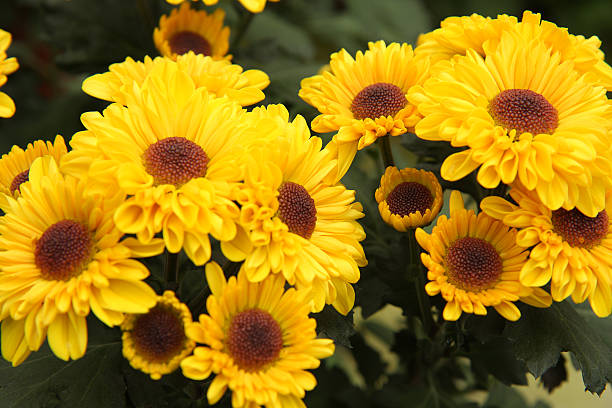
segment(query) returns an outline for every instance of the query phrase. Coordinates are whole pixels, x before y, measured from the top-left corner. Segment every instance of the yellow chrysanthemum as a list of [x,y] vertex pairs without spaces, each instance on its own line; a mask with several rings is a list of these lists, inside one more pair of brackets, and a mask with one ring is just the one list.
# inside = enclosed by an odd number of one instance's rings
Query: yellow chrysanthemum
[[516,231],[482,213],[476,214],[471,210],[466,210],[461,195],[458,191],[452,191],[450,202],[450,219],[444,215],[440,216],[430,235],[420,228],[416,230],[416,238],[421,247],[429,253],[421,253],[421,259],[428,271],[428,282],[424,288],[431,297],[440,293],[447,302],[442,315],[445,320],[457,320],[463,312],[486,315],[488,306],[492,306],[505,318],[512,321],[518,320],[522,314],[513,302],[520,300],[535,307],[548,307],[551,303],[550,295],[540,288],[531,288],[523,285],[519,280],[519,273],[526,260],[528,253],[525,248],[515,244]]
[[226,98],[215,98],[203,88],[196,88],[193,80],[182,71],[167,66],[158,74],[151,74],[140,88],[136,83],[127,97],[126,106],[111,104],[103,113],[91,112],[82,115],[82,121],[88,130],[75,134],[71,142],[73,149],[63,160],[62,167],[66,171],[83,177],[87,176],[91,190],[103,192],[118,187],[129,196],[115,213],[114,219],[120,231],[133,234],[143,243],[149,242],[155,234],[161,232],[167,249],[174,254],[183,249],[194,263],[201,266],[211,257],[210,234],[220,241],[234,239],[239,210],[232,198],[233,190],[242,177],[243,149],[248,143],[257,143],[256,129],[247,129],[244,120],[245,113],[237,103]]
[[226,14],[222,9],[218,8],[210,15],[204,10],[197,11],[192,9],[187,1],[177,9],[173,9],[170,15],[164,15],[160,18],[159,27],[154,30],[153,38],[156,47],[162,56],[175,59],[180,55],[185,54],[190,51],[217,59],[231,59],[232,55],[227,55],[229,47],[230,28],[222,24]]
[[312,121],[312,129],[317,132],[339,131],[334,138],[340,146],[345,144],[352,149],[352,157],[357,149],[361,149],[375,142],[378,138],[386,135],[397,136],[405,133],[413,128],[420,118],[415,106],[408,102],[405,95],[413,85],[420,84],[428,77],[429,63],[428,58],[415,58],[411,45],[394,43],[386,46],[384,41],[369,42],[369,49],[364,53],[358,51],[355,59],[344,49],[331,55],[330,71],[302,80],[299,96],[322,113]]
[[435,175],[428,171],[411,168],[400,169],[389,166],[386,170],[375,193],[375,198],[378,204],[379,212],[383,220],[397,230],[403,232],[418,227],[422,227],[430,224],[438,214],[442,206],[443,200],[442,189]]
[[501,182],[507,184],[518,182],[529,190],[535,190],[544,204],[552,209],[577,207],[587,215],[593,216],[603,209],[605,193],[612,186],[609,133],[612,124],[611,109],[604,88],[594,86],[576,73],[569,62],[561,63],[559,55],[537,40],[525,42],[521,37],[505,32],[497,49],[484,58],[470,49],[466,57],[456,57],[449,69],[429,79],[423,86],[414,87],[408,98],[417,105],[424,118],[416,125],[416,134],[422,139],[449,141],[452,146],[467,148],[446,158],[441,169],[442,178],[452,181],[460,179],[479,167],[477,178],[479,183],[486,188],[494,188]]
[[[258,13],[263,11],[266,5],[267,1],[273,2],[277,2],[280,0],[239,0],[242,5],[249,11],[253,13]],[[219,0],[202,0],[203,3],[208,6],[217,4]],[[184,2],[186,0],[166,0],[167,3],[176,5]],[[198,0],[191,0],[194,1],[200,1]]]
[[495,19],[474,14],[470,16],[456,17],[449,17],[442,21],[440,28],[420,36],[415,49],[415,55],[431,56],[432,62],[449,59],[456,55],[466,55],[469,48],[484,57],[486,53],[484,45],[488,40],[488,47],[493,50],[497,45],[505,31],[512,31],[519,34],[527,41],[537,39],[543,42],[555,52],[559,53],[561,62],[572,61],[575,70],[582,74],[587,74],[588,79],[612,90],[612,68],[604,60],[604,53],[600,50],[601,42],[596,36],[588,38],[569,34],[566,28],[557,27],[553,22],[541,21],[541,14],[525,11],[519,23],[516,17],[505,15],[500,15]]
[[228,388],[232,391],[232,407],[237,408],[254,408],[262,406],[267,408],[298,407],[306,408],[302,400],[307,390],[312,390],[316,385],[316,378],[307,370],[317,368],[321,359],[331,356],[335,350],[332,340],[317,337],[315,320],[308,317],[310,306],[293,287],[284,292],[284,279],[279,275],[273,275],[259,283],[250,283],[242,272],[226,281],[221,269],[217,264],[211,263],[206,265],[206,274],[212,293],[207,300],[207,314],[201,314],[198,321],[187,326],[187,336],[202,345],[195,348],[193,355],[183,359],[181,366],[184,375],[195,380],[204,380],[213,373],[217,374],[209,386],[207,394],[209,404],[214,404],[220,399]]
[[172,291],[165,291],[163,295],[157,297],[157,303],[147,313],[127,315],[121,326],[122,336],[123,354],[133,368],[140,370],[150,375],[152,379],[157,380],[163,375],[171,373],[177,369],[181,361],[191,353],[195,346],[195,342],[187,337],[185,331],[188,326],[193,322],[191,313],[185,304],[181,303]]
[[145,266],[131,258],[156,255],[163,251],[162,240],[153,240],[147,245],[142,245],[132,238],[121,239],[123,234],[114,226],[112,215],[121,198],[118,194],[113,199],[96,197],[87,194],[85,183],[70,176],[63,176],[51,155],[34,160],[30,168],[29,181],[21,185],[21,196],[16,199],[7,196],[10,211],[0,219],[0,309],[2,352],[4,358],[18,366],[33,350],[38,350],[46,336],[53,354],[64,360],[80,358],[85,352],[87,341],[86,317],[91,311],[108,326],[118,325],[123,321],[124,313],[144,313],[155,304],[156,293],[143,281],[150,273]]
[[0,160],[0,208],[6,208],[6,202],[4,196],[19,197],[19,188],[22,183],[28,180],[29,169],[32,163],[36,158],[46,156],[51,156],[59,163],[62,156],[66,154],[67,150],[64,140],[60,135],[57,135],[54,142],[38,140],[28,145],[25,151],[20,147],[15,145],[8,154],[4,154]]
[[552,211],[542,205],[535,194],[512,188],[510,195],[518,205],[513,204],[500,197],[487,197],[481,203],[482,210],[490,216],[503,221],[506,225],[519,228],[515,243],[524,247],[532,247],[527,263],[520,270],[520,280],[525,286],[540,287],[550,282],[550,289],[553,300],[562,301],[571,295],[574,302],[579,303],[583,302],[588,298],[595,314],[600,317],[608,316],[612,311],[612,219],[608,218],[612,211],[612,193],[608,193],[606,200],[606,208],[593,217],[588,217],[575,209],[568,211],[564,209]]
[[[10,33],[0,29],[0,87],[6,83],[8,75],[16,71],[19,67],[17,59],[13,57],[7,58],[6,51],[10,45],[12,38]],[[6,93],[0,92],[0,116],[5,118],[12,117],[15,111],[15,105],[13,101]]]
[[178,56],[175,62],[167,58],[159,57],[152,59],[146,55],[143,62],[135,61],[129,57],[123,62],[110,65],[108,72],[91,76],[84,81],[82,87],[83,91],[90,95],[103,100],[125,104],[126,100],[125,93],[130,91],[134,82],[140,87],[149,75],[159,70],[169,69],[168,66],[175,66],[175,68],[184,72],[194,81],[196,88],[205,87],[209,93],[219,97],[226,96],[245,106],[259,102],[265,98],[262,89],[266,88],[270,83],[268,75],[259,70],[248,70],[243,72],[242,67],[225,60],[217,60],[190,52],[184,55]]
[[334,305],[340,313],[347,314],[354,304],[354,291],[351,284],[358,281],[360,274],[358,266],[363,266],[367,263],[360,241],[366,238],[363,229],[355,220],[363,216],[361,204],[354,202],[355,193],[329,177],[342,177],[335,173],[336,161],[326,149],[322,149],[321,138],[311,137],[307,124],[300,115],[291,123],[287,111],[283,105],[272,105],[265,108],[257,108],[249,115],[259,130],[267,134],[272,143],[252,152],[248,160],[244,184],[240,185],[236,198],[241,207],[240,228],[234,240],[221,243],[221,247],[226,256],[233,261],[244,261],[244,273],[250,281],[259,282],[271,274],[282,274],[291,285],[310,291],[314,301],[313,310],[320,311],[326,303]]

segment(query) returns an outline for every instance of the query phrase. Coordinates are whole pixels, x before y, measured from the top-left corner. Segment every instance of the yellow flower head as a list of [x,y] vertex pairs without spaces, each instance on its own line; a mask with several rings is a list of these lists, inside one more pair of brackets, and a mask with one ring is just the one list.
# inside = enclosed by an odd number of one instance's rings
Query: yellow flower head
[[15,145],[8,154],[4,154],[0,160],[0,197],[0,207],[6,207],[5,203],[4,196],[18,197],[20,193],[20,185],[28,180],[29,169],[34,160],[39,157],[47,156],[51,156],[59,163],[62,156],[66,154],[67,150],[64,140],[60,135],[57,135],[54,142],[38,140],[28,145],[25,151],[20,147]]
[[395,167],[388,167],[381,179],[379,188],[375,191],[375,198],[378,204],[379,212],[384,221],[398,231],[404,232],[408,230],[429,225],[438,214],[442,206],[443,200],[442,189],[435,175],[428,171],[411,168],[399,169]]
[[163,295],[157,297],[157,302],[148,312],[140,314],[128,314],[121,326],[122,333],[123,354],[133,368],[140,370],[150,375],[152,379],[157,380],[163,375],[171,373],[177,369],[181,361],[191,353],[195,346],[195,342],[187,337],[185,331],[187,326],[192,323],[191,313],[185,304],[181,303],[172,291],[165,291]]
[[[252,13],[258,13],[263,11],[266,5],[267,1],[273,2],[277,2],[280,0],[239,0],[240,2],[246,9]],[[218,4],[218,0],[201,0],[207,6]],[[165,0],[170,4],[176,5],[184,2],[186,0]],[[200,1],[198,0],[191,0],[194,1]]]
[[232,407],[237,408],[252,408],[262,406],[269,408],[292,407],[304,407],[302,400],[307,390],[312,390],[316,385],[316,378],[306,370],[318,368],[320,360],[333,354],[334,346],[331,340],[317,337],[315,320],[308,317],[310,306],[294,288],[284,290],[284,279],[279,275],[273,275],[258,283],[249,282],[242,271],[235,277],[226,280],[220,267],[213,262],[206,265],[206,275],[212,294],[207,300],[207,314],[201,314],[198,321],[187,326],[187,336],[200,344],[189,357],[181,361],[181,369],[186,377],[197,380],[204,380],[212,374],[217,374],[209,386],[207,394],[209,404],[214,404],[220,399],[228,388],[232,391]]
[[0,220],[0,320],[3,320],[1,332],[3,357],[18,366],[32,351],[38,350],[46,336],[53,354],[64,360],[80,358],[84,354],[87,343],[86,317],[91,311],[108,326],[118,325],[123,321],[124,313],[144,313],[155,304],[155,293],[143,280],[150,274],[145,266],[131,258],[157,255],[163,251],[163,242],[154,239],[147,245],[142,245],[132,238],[121,240],[123,234],[115,227],[112,216],[121,199],[87,195],[84,181],[60,173],[54,159],[50,155],[35,160],[29,170],[29,181],[21,186],[21,196],[16,199],[7,197],[10,210]]
[[450,202],[450,219],[441,214],[432,232],[428,235],[422,228],[416,229],[416,240],[427,253],[421,253],[421,259],[428,271],[428,282],[424,288],[431,297],[440,293],[447,302],[442,315],[445,320],[457,320],[463,312],[486,315],[488,306],[492,306],[505,318],[512,321],[519,320],[521,313],[513,302],[520,300],[531,305],[539,307],[548,307],[551,303],[550,295],[541,289],[528,287],[519,282],[519,274],[528,254],[524,247],[518,246],[515,241],[516,231],[482,213],[476,214],[471,210],[466,210],[461,195],[458,191],[452,191]]
[[606,207],[594,217],[588,217],[576,209],[569,210],[561,209],[553,211],[542,205],[535,194],[514,188],[509,193],[518,206],[498,197],[487,197],[481,203],[482,210],[491,217],[501,220],[507,225],[519,229],[515,239],[518,246],[532,247],[529,259],[520,271],[520,280],[522,284],[532,287],[540,287],[550,282],[550,289],[553,300],[562,301],[571,295],[574,302],[579,303],[583,302],[588,298],[595,314],[600,317],[609,316],[612,310],[612,221],[609,217],[612,212],[612,193],[608,193],[606,199]]
[[164,15],[160,18],[159,27],[154,30],[153,38],[156,47],[162,56],[175,59],[180,55],[188,53],[189,51],[216,59],[231,59],[232,55],[227,55],[229,47],[230,28],[222,24],[226,13],[218,7],[211,15],[202,10],[198,11],[192,9],[187,1],[177,9],[173,9],[170,15]]
[[318,109],[321,114],[312,121],[312,129],[317,132],[339,131],[334,138],[340,144],[348,143],[353,149],[353,156],[357,149],[361,149],[373,143],[380,137],[387,135],[397,136],[405,133],[413,128],[420,118],[415,106],[407,101],[406,95],[412,86],[423,82],[428,75],[429,65],[429,58],[415,58],[411,45],[394,43],[387,46],[384,41],[369,42],[369,48],[365,53],[358,51],[355,59],[344,49],[331,55],[330,70],[302,80],[299,96],[311,105]]
[[143,62],[135,61],[129,57],[123,62],[110,65],[108,72],[91,76],[84,81],[82,87],[84,92],[97,98],[126,105],[126,93],[130,92],[135,82],[140,88],[148,76],[166,70],[174,71],[179,70],[185,72],[193,81],[196,88],[204,87],[210,93],[218,97],[226,96],[245,106],[259,102],[265,98],[262,89],[266,88],[270,83],[268,75],[259,70],[251,70],[243,71],[242,67],[225,60],[217,60],[190,52],[176,57],[176,61],[161,57],[152,59],[146,55]]
[[552,209],[577,207],[587,215],[593,216],[603,209],[605,192],[612,187],[609,134],[612,123],[612,111],[604,88],[593,85],[575,71],[569,62],[561,63],[559,53],[554,53],[543,42],[536,40],[526,42],[522,37],[505,32],[497,48],[484,58],[472,50],[468,50],[466,57],[456,57],[447,69],[432,77],[421,87],[414,87],[408,98],[417,105],[424,118],[416,125],[416,134],[422,139],[449,141],[452,146],[467,148],[446,158],[441,169],[442,178],[452,181],[460,179],[479,167],[477,181],[486,188],[494,188],[501,182],[506,184],[519,183],[529,190],[535,190],[544,204]]
[[586,74],[589,80],[612,90],[612,68],[604,60],[604,53],[600,50],[601,42],[595,35],[587,39],[583,36],[570,35],[566,28],[558,27],[553,23],[541,19],[541,14],[524,11],[521,22],[514,16],[500,15],[494,19],[474,14],[470,16],[454,17],[449,17],[442,21],[440,28],[420,36],[415,51],[415,55],[431,57],[432,63],[442,60],[447,60],[456,55],[466,55],[469,48],[483,57],[486,57],[485,44],[492,49],[496,48],[505,31],[510,31],[518,34],[528,41],[536,39],[541,41],[559,55],[561,62],[572,61],[575,70],[582,74]]
[[272,105],[265,108],[256,108],[249,116],[259,131],[268,134],[269,143],[251,152],[248,158],[244,184],[240,185],[235,197],[241,208],[239,221],[241,226],[234,240],[221,243],[221,247],[226,256],[233,261],[244,261],[244,273],[251,282],[260,282],[270,274],[282,274],[290,284],[309,291],[314,301],[313,310],[320,311],[326,303],[332,304],[342,313],[346,314],[352,308],[355,296],[351,283],[357,282],[360,276],[359,267],[367,263],[360,243],[365,237],[363,229],[355,219],[363,217],[361,204],[354,202],[355,192],[336,182],[336,161],[328,150],[322,148],[321,138],[311,137],[307,124],[300,115],[291,123],[287,111],[283,105]]
[[[0,87],[6,83],[8,75],[16,71],[19,67],[17,59],[13,57],[11,58],[7,58],[6,51],[10,45],[12,37],[10,33],[0,29]],[[15,111],[15,105],[12,99],[6,94],[0,91],[0,117],[7,118],[12,117]]]
[[194,82],[185,72],[176,69],[163,71],[160,75],[151,74],[140,88],[136,83],[128,96],[126,106],[111,104],[103,113],[91,112],[82,115],[82,121],[88,130],[76,134],[71,141],[73,148],[62,163],[64,169],[80,176],[87,175],[92,191],[104,192],[119,187],[128,197],[115,213],[114,219],[120,231],[133,234],[143,243],[149,242],[155,234],[161,232],[167,249],[175,254],[183,248],[194,263],[202,266],[211,256],[209,234],[222,241],[234,238],[239,210],[233,200],[233,190],[242,178],[243,149],[250,143],[257,143],[256,129],[246,129],[244,112],[237,103],[226,98],[216,98],[204,88],[196,88]]

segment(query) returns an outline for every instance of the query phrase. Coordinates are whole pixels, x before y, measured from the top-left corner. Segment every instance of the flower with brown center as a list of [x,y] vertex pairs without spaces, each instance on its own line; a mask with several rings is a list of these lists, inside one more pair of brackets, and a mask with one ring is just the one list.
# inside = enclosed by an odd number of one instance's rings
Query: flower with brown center
[[163,295],[157,297],[157,302],[148,312],[141,314],[129,314],[121,326],[122,332],[123,354],[133,367],[150,375],[152,379],[157,380],[163,375],[168,374],[176,370],[183,359],[190,354],[195,346],[195,342],[186,336],[185,329],[192,321],[191,313],[185,304],[180,302],[172,291],[165,291]]
[[[0,30],[0,86],[7,82],[7,75],[11,74],[19,68],[19,65],[15,57],[7,58],[6,52],[11,43],[12,37],[10,33],[1,29]],[[15,105],[12,99],[4,92],[0,92],[0,118],[5,118],[12,117],[15,111]]]
[[29,180],[29,169],[32,163],[36,158],[44,156],[52,156],[59,163],[60,159],[66,154],[67,149],[62,136],[57,135],[54,142],[38,140],[28,145],[25,150],[18,146],[14,146],[8,154],[4,154],[0,160],[0,207],[6,211],[5,200],[5,196],[16,197],[20,196],[20,186]]
[[317,380],[306,370],[317,368],[320,360],[333,354],[334,346],[331,340],[317,337],[315,320],[308,317],[310,308],[302,293],[292,288],[285,291],[285,281],[280,274],[272,275],[261,282],[253,283],[247,280],[243,270],[226,280],[222,270],[216,263],[208,263],[206,267],[206,277],[212,292],[206,303],[208,314],[200,314],[199,321],[187,325],[186,332],[188,337],[198,343],[192,355],[184,359],[180,364],[184,376],[196,380],[206,380],[213,372],[216,376],[210,383],[207,394],[209,404],[217,403],[229,387],[232,393],[232,405],[236,407],[259,406],[301,406],[305,391],[313,389]]
[[159,25],[155,30],[153,36],[155,45],[162,56],[174,59],[190,51],[217,59],[231,59],[231,55],[227,55],[229,47],[229,40],[230,28],[224,25],[225,12],[219,7],[211,15],[203,10],[197,11],[191,8],[188,2],[184,2],[179,8],[173,9],[169,15],[164,15],[160,18]]
[[443,202],[443,196],[441,187],[435,175],[431,172],[409,168],[400,170],[395,167],[388,167],[381,179],[379,188],[375,191],[375,198],[378,204],[379,212],[383,220],[397,230],[402,232],[419,227],[429,225],[439,213]]
[[525,189],[536,192],[544,205],[552,210],[575,207],[587,216],[594,217],[603,209],[606,191],[612,188],[612,179],[609,175],[612,167],[609,139],[612,123],[608,116],[609,102],[604,88],[594,84],[576,70],[574,64],[562,61],[560,55],[538,38],[528,39],[512,31],[504,31],[497,42],[484,42],[483,56],[473,49],[467,50],[466,56],[458,56],[441,64],[423,86],[413,87],[407,96],[409,101],[418,105],[419,112],[425,117],[415,127],[416,136],[426,140],[447,141],[453,146],[461,149],[445,158],[441,168],[441,177],[449,181],[456,181],[476,170],[478,183],[489,190],[503,184],[520,183]]
[[536,194],[516,187],[510,190],[510,194],[516,205],[498,197],[488,197],[482,201],[481,206],[484,212],[512,227],[518,228],[516,244],[525,247],[533,247],[528,260],[520,271],[520,281],[525,285],[532,287],[541,287],[550,283],[550,289],[553,300],[560,302],[570,296],[575,303],[581,303],[588,299],[595,314],[600,317],[609,316],[612,311],[612,259],[610,255],[612,248],[612,224],[609,215],[612,210],[612,193],[608,191],[605,208],[594,217],[589,217],[575,209],[567,210],[563,208],[553,211],[544,207]]
[[466,210],[461,195],[458,191],[452,191],[450,201],[450,219],[441,214],[430,235],[420,228],[415,231],[417,241],[426,252],[421,254],[421,259],[428,271],[427,277],[431,281],[426,284],[425,289],[430,296],[441,294],[447,303],[443,311],[443,319],[448,320],[457,320],[462,313],[487,314],[486,307],[491,306],[505,318],[512,321],[518,320],[521,315],[514,302],[519,300],[537,307],[548,307],[551,303],[550,295],[542,289],[527,287],[518,280],[518,273],[525,263],[528,253],[525,248],[515,244],[516,231],[482,213],[476,214],[471,210]]
[[258,282],[273,274],[282,274],[289,284],[311,293],[314,311],[319,311],[328,303],[344,314],[348,313],[354,304],[354,291],[351,285],[360,278],[359,266],[366,265],[365,255],[359,242],[365,238],[363,230],[356,220],[363,216],[360,203],[354,202],[354,193],[338,183],[337,162],[333,152],[323,146],[320,138],[311,136],[306,122],[299,115],[293,122],[289,122],[289,112],[282,105],[271,105],[265,108],[256,108],[247,115],[256,129],[265,129],[270,138],[268,143],[253,149],[245,160],[247,170],[244,182],[237,187],[236,200],[240,206],[239,228],[234,240],[221,243],[221,248],[228,259],[237,262],[244,261],[244,273],[251,282]]
[[63,360],[80,358],[85,352],[88,339],[86,317],[92,312],[109,327],[121,324],[125,313],[144,313],[155,303],[155,293],[143,280],[150,274],[146,267],[132,258],[156,255],[163,251],[163,240],[155,239],[144,245],[131,238],[121,239],[122,235],[113,222],[113,213],[122,200],[120,195],[106,197],[89,194],[87,180],[62,175],[54,158],[49,155],[34,160],[29,169],[29,181],[21,185],[19,198],[6,197],[10,211],[1,218],[0,226],[0,309],[2,352],[4,358],[18,366],[32,351],[38,350],[46,338],[53,353]]
[[414,104],[409,102],[406,96],[411,87],[423,83],[429,74],[429,58],[415,58],[411,45],[394,43],[386,45],[384,41],[369,42],[366,52],[358,51],[355,58],[343,49],[331,55],[329,70],[302,80],[299,95],[305,101],[319,110],[320,114],[311,122],[312,129],[317,132],[339,131],[333,140],[338,143],[342,159],[350,164],[357,151],[371,145],[379,138],[387,135],[398,136],[412,130],[421,117]]

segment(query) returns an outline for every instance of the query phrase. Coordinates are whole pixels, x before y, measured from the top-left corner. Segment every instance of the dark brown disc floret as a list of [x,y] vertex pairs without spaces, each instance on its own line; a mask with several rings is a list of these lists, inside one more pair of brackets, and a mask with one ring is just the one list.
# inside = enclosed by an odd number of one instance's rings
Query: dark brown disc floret
[[552,134],[558,126],[558,113],[556,109],[543,95],[528,89],[508,89],[501,92],[490,101],[489,107],[489,111],[496,124],[505,128],[509,131],[516,128],[517,134],[528,132],[534,135],[539,134]]
[[202,148],[197,144],[183,137],[170,137],[158,141],[147,148],[143,155],[143,160],[146,171],[153,176],[156,184],[171,184],[179,186],[194,178],[205,176],[209,162],[209,158]]
[[278,201],[279,203],[278,216],[288,227],[290,232],[294,233],[303,237],[309,239],[314,231],[316,224],[316,209],[314,200],[303,186],[292,182],[284,182],[279,189]]
[[366,87],[357,94],[352,102],[350,109],[356,119],[367,119],[365,118],[375,119],[381,117],[393,116],[407,105],[408,102],[402,89],[395,85],[381,82]]
[[459,288],[469,291],[475,292],[492,287],[500,278],[502,271],[502,260],[496,249],[488,242],[480,238],[470,237],[464,237],[456,240],[449,247],[446,254],[445,260],[449,282]]
[[250,309],[239,313],[234,316],[231,321],[227,338],[227,346],[234,361],[240,368],[246,371],[256,371],[275,361],[278,357],[283,345],[283,339],[281,327],[278,323],[268,312],[258,309]]
[[179,313],[169,306],[158,304],[145,314],[139,315],[135,320],[131,334],[136,352],[152,363],[161,363],[169,361],[176,355],[180,354],[185,345],[186,339],[184,324]]
[[553,227],[553,231],[562,237],[570,245],[574,247],[590,248],[598,244],[607,236],[609,229],[609,219],[606,211],[604,210],[598,213],[596,217],[588,217],[575,208],[571,210],[560,209],[552,212],[551,220]]
[[390,212],[395,215],[404,216],[420,211],[421,215],[424,215],[427,209],[430,209],[433,203],[434,199],[429,189],[421,183],[415,182],[403,182],[395,187],[389,194],[386,199]]
[[180,31],[173,35],[169,40],[169,45],[172,52],[179,55],[192,51],[196,54],[202,54],[205,56],[211,56],[211,45],[207,40],[197,33],[189,31]]
[[15,191],[20,189],[21,184],[27,181],[29,181],[29,169],[26,170],[16,175],[12,181],[9,190],[13,195]]

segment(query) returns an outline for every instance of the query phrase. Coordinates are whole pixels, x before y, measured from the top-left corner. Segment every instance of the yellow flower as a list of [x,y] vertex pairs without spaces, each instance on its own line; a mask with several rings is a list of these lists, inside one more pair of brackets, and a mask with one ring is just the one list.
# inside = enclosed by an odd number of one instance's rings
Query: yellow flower
[[265,98],[262,89],[266,88],[270,83],[268,75],[259,70],[248,70],[243,72],[243,67],[225,60],[215,60],[211,58],[189,52],[176,58],[176,62],[167,58],[159,57],[152,59],[146,55],[143,62],[135,61],[129,57],[123,62],[110,65],[108,72],[91,76],[84,81],[82,87],[83,91],[92,96],[101,99],[126,105],[126,99],[125,92],[130,93],[134,83],[141,87],[147,77],[172,66],[172,70],[178,69],[186,73],[193,81],[196,88],[204,87],[210,93],[218,97],[226,96],[245,106],[259,102]]
[[317,132],[339,131],[334,140],[351,148],[351,161],[356,151],[372,144],[380,137],[387,135],[396,136],[403,134],[412,129],[420,118],[415,106],[405,98],[411,86],[422,83],[428,75],[429,63],[427,58],[415,58],[410,45],[394,43],[386,46],[384,41],[369,42],[369,49],[364,53],[358,51],[355,59],[344,49],[331,55],[330,70],[302,80],[299,96],[311,105],[318,109],[321,114],[312,121],[312,129]]
[[575,70],[582,74],[587,74],[588,79],[612,90],[612,68],[604,60],[604,53],[600,50],[601,42],[595,35],[587,39],[583,36],[570,35],[566,28],[557,27],[554,23],[542,21],[539,13],[524,11],[522,21],[518,22],[516,17],[505,15],[500,15],[495,19],[474,14],[470,16],[454,17],[449,17],[442,21],[440,28],[420,36],[414,54],[432,57],[432,62],[449,59],[456,55],[466,55],[469,48],[484,57],[486,54],[484,45],[488,40],[488,46],[491,50],[496,47],[505,31],[512,31],[519,34],[527,41],[538,39],[560,56],[561,62],[572,61]]
[[424,288],[431,297],[440,293],[447,302],[442,315],[445,320],[457,320],[463,312],[486,315],[488,306],[492,306],[505,318],[512,321],[519,320],[521,313],[513,302],[520,300],[535,307],[548,307],[551,303],[550,295],[541,289],[524,286],[519,280],[519,273],[527,258],[527,251],[515,243],[516,231],[482,213],[477,215],[471,210],[466,210],[461,195],[458,191],[452,191],[450,202],[450,219],[444,215],[440,216],[430,235],[420,228],[416,230],[416,238],[421,247],[429,253],[421,253],[421,259],[428,271],[428,282]]
[[127,98],[126,106],[111,104],[103,113],[91,112],[82,115],[82,121],[88,130],[75,134],[71,142],[73,149],[62,161],[62,169],[81,177],[87,176],[90,190],[103,193],[119,187],[128,197],[115,213],[114,220],[121,231],[136,235],[140,242],[147,243],[161,231],[167,250],[177,254],[182,248],[195,264],[202,265],[211,257],[210,234],[220,241],[234,239],[239,210],[232,198],[233,191],[242,178],[243,149],[250,143],[257,143],[257,130],[246,128],[244,112],[237,103],[226,98],[215,98],[203,88],[196,88],[193,80],[183,71],[167,66],[159,75],[150,74],[140,88],[136,83]]
[[195,346],[195,342],[187,337],[185,331],[186,327],[192,323],[191,313],[185,304],[181,303],[172,291],[165,291],[163,295],[157,297],[157,302],[148,312],[141,314],[128,314],[121,326],[122,333],[123,354],[133,368],[140,370],[150,375],[152,379],[157,380],[163,375],[171,373],[177,369],[181,361],[191,353]]
[[0,160],[0,208],[5,208],[6,204],[4,196],[19,197],[20,185],[28,180],[29,169],[32,163],[36,158],[44,156],[52,156],[58,163],[67,150],[63,138],[59,135],[57,135],[54,142],[38,140],[28,145],[25,151],[20,147],[15,145],[8,154],[4,154]]
[[38,350],[46,336],[53,354],[64,360],[80,358],[84,354],[87,344],[86,316],[92,311],[100,320],[109,326],[119,325],[123,320],[125,313],[144,313],[155,304],[155,293],[143,280],[150,274],[145,266],[131,258],[157,255],[163,251],[163,242],[154,239],[147,245],[142,245],[132,238],[121,239],[123,234],[114,226],[112,215],[121,198],[118,194],[111,198],[87,195],[84,182],[61,174],[54,159],[50,155],[35,160],[30,167],[29,181],[21,186],[21,196],[16,199],[7,196],[10,211],[0,219],[0,309],[2,352],[4,358],[18,366],[32,351]]
[[313,310],[320,311],[326,303],[333,304],[339,312],[346,314],[353,307],[355,294],[351,284],[357,282],[360,276],[359,267],[367,263],[360,241],[366,237],[363,229],[355,220],[363,216],[361,204],[354,202],[355,192],[347,189],[335,179],[336,161],[327,149],[322,149],[321,138],[311,136],[305,120],[299,115],[293,122],[288,122],[289,114],[283,105],[272,105],[265,108],[257,108],[248,116],[256,123],[255,127],[267,134],[271,142],[252,152],[248,158],[244,184],[239,186],[236,199],[241,208],[239,229],[235,239],[220,244],[224,254],[232,261],[244,261],[244,273],[251,282],[260,282],[270,274],[283,274],[288,283],[309,291],[314,302]]
[[[10,33],[0,29],[0,87],[6,83],[8,75],[16,71],[19,67],[17,59],[13,57],[7,59],[6,51],[10,45],[12,38]],[[12,117],[15,111],[15,105],[12,99],[6,94],[0,91],[0,116],[5,118]]]
[[398,231],[403,232],[418,227],[422,227],[430,224],[440,211],[443,201],[442,189],[435,175],[428,171],[409,168],[400,169],[389,166],[381,178],[379,187],[375,193],[375,198],[378,204],[379,212],[384,221]]
[[516,244],[525,247],[532,247],[529,259],[520,272],[520,281],[527,286],[540,287],[550,282],[550,289],[553,300],[562,301],[571,295],[574,302],[579,303],[583,302],[588,298],[595,314],[600,317],[609,316],[612,310],[612,219],[608,218],[612,210],[612,193],[608,192],[606,199],[606,207],[594,217],[587,217],[576,209],[552,211],[542,205],[535,194],[513,188],[509,194],[518,205],[513,204],[500,197],[487,197],[481,203],[482,210],[490,216],[503,221],[506,225],[520,229],[516,236]]
[[170,15],[164,15],[160,18],[159,27],[154,30],[153,38],[156,47],[162,56],[174,59],[179,55],[185,54],[190,51],[217,59],[231,59],[232,55],[227,55],[229,47],[230,28],[222,24],[226,13],[218,7],[211,15],[202,10],[198,11],[192,9],[187,1],[177,9],[173,9]]
[[305,407],[302,401],[306,391],[316,387],[316,378],[307,370],[319,367],[320,359],[333,355],[334,347],[332,340],[317,337],[315,320],[308,317],[310,307],[294,288],[284,291],[284,279],[278,275],[271,276],[259,283],[250,283],[242,272],[226,281],[221,269],[216,263],[208,263],[206,267],[206,274],[212,293],[207,300],[207,314],[201,314],[198,321],[187,326],[187,336],[202,345],[195,348],[193,355],[186,358],[180,364],[185,377],[197,380],[204,380],[212,374],[217,374],[209,386],[207,394],[209,404],[214,404],[220,399],[228,388],[232,391],[232,404],[234,408],[263,406],[267,408],[294,407]]
[[421,87],[414,87],[408,99],[417,104],[424,117],[416,126],[416,134],[422,139],[449,141],[452,146],[467,148],[446,158],[441,169],[442,178],[452,181],[460,179],[479,167],[477,181],[486,188],[494,188],[501,182],[508,184],[518,182],[529,190],[535,190],[546,206],[552,209],[577,207],[587,215],[593,216],[603,209],[606,189],[612,188],[609,133],[612,123],[611,110],[604,88],[594,86],[576,73],[570,63],[561,63],[559,55],[538,40],[526,42],[519,36],[505,32],[497,48],[484,58],[470,49],[466,57],[456,57],[446,70],[431,78]]
[[[267,1],[273,2],[277,2],[280,0],[239,0],[242,5],[249,11],[252,13],[258,13],[264,10]],[[218,4],[218,0],[201,0],[207,6]],[[165,0],[170,4],[175,4],[173,5],[180,4],[186,0]],[[199,1],[197,0],[191,0],[194,1]]]

